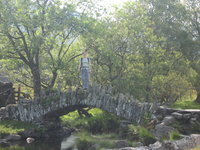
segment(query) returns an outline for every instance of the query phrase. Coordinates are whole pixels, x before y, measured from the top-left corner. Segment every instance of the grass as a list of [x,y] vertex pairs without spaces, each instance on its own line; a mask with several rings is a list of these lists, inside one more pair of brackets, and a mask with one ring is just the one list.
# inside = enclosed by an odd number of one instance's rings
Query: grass
[[190,150],[200,150],[200,146],[197,147],[193,149]]
[[108,133],[116,131],[119,127],[119,119],[115,116],[113,115],[96,108],[90,110],[89,113],[92,114],[92,117],[88,118],[89,117],[81,117],[79,116],[77,111],[70,113],[61,117],[62,123],[63,126],[74,127],[80,129],[85,129],[92,133],[99,133],[106,132]]
[[4,147],[0,147],[0,150],[25,150],[25,148],[24,147],[15,145],[15,146]]
[[85,150],[95,149],[91,147],[94,147],[94,145],[96,150],[101,150],[107,148],[115,148],[116,145],[115,144],[117,139],[117,135],[113,133],[114,134],[101,134],[91,135],[90,133],[86,132],[79,132],[81,133],[77,133],[77,135],[79,138],[77,140],[77,145],[78,149]]
[[0,138],[2,138],[7,135],[11,134],[15,134],[21,131],[23,131],[27,129],[34,128],[36,128],[36,126],[32,124],[24,122],[14,121],[8,120],[10,121],[1,121],[0,124]]
[[195,102],[193,99],[193,101],[191,100],[186,100],[182,101],[178,101],[170,106],[173,108],[186,109],[200,109],[200,104]]

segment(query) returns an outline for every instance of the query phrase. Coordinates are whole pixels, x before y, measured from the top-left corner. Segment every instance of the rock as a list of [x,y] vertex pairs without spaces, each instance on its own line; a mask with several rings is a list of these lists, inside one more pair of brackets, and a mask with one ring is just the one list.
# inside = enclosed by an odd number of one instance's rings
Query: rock
[[179,120],[183,118],[183,114],[176,112],[175,112],[171,114],[173,117]]
[[12,135],[8,135],[6,138],[7,141],[18,141],[22,139],[20,135],[14,134],[10,134]]
[[158,141],[153,144],[150,144],[149,147],[150,149],[155,150],[161,150],[162,148],[162,143],[161,143]]
[[194,143],[197,145],[200,145],[200,134],[193,134],[190,136],[194,139]]
[[5,147],[10,146],[10,143],[5,139],[0,139],[0,146]]
[[13,84],[10,82],[5,82],[0,80],[0,107],[5,107],[6,105],[15,103],[14,95],[14,91]]
[[153,133],[155,137],[157,137],[159,140],[169,138],[171,132],[177,131],[176,130],[176,129],[172,127],[161,124],[157,124],[159,125],[156,125],[155,130]]
[[162,122],[163,124],[167,126],[172,124],[177,121],[176,120],[173,116],[172,116],[166,116]]
[[188,120],[191,118],[191,114],[189,113],[185,114],[183,114],[183,119]]
[[127,140],[119,140],[115,142],[117,143],[115,144],[117,149],[118,148],[128,147],[128,145],[129,145]]
[[134,146],[139,147],[144,146],[144,144],[140,142],[138,142],[134,144],[136,145]]
[[[136,148],[130,147],[125,147],[123,148],[118,149],[120,150],[136,150]],[[142,149],[141,148],[141,150],[142,150]]]
[[179,150],[177,146],[177,145],[170,141],[164,141],[162,145],[162,149],[167,150]]
[[20,138],[27,139],[29,137],[38,138],[42,137],[42,133],[41,133],[35,129],[30,129],[17,133],[22,137]]
[[193,135],[186,137],[176,141],[165,141],[162,145],[164,149],[165,150],[187,150],[197,147],[199,144],[200,146],[200,135],[197,134],[193,134]]
[[120,126],[121,128],[126,127],[131,124],[132,124],[132,122],[127,120],[123,120],[121,121],[120,122]]
[[31,143],[35,141],[35,139],[30,137],[29,136],[26,140],[27,143]]
[[60,138],[71,135],[71,133],[75,130],[73,129],[65,128],[61,128],[59,129],[52,130],[48,130],[44,133],[44,137],[47,138],[53,138],[51,137],[56,138]]
[[197,119],[195,118],[191,118],[190,121],[191,124],[195,124],[197,121]]

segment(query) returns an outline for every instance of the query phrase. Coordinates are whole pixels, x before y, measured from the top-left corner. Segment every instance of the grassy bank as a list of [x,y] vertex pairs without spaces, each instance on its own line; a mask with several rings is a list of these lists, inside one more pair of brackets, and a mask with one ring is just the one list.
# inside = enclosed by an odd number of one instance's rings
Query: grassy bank
[[172,108],[187,109],[200,109],[200,104],[195,102],[194,100],[184,100],[182,101],[178,101],[171,105]]
[[34,128],[36,128],[36,126],[32,124],[24,122],[17,121],[13,121],[9,120],[10,121],[1,121],[0,124],[0,138],[2,138],[6,136],[7,135],[11,134],[15,134],[21,131],[23,131],[27,129]]
[[200,146],[197,147],[191,150],[200,150]]

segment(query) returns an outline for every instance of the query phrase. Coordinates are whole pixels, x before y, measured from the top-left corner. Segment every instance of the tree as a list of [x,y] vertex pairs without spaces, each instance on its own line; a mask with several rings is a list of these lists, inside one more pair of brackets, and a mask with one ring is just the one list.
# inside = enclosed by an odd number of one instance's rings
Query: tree
[[199,60],[200,38],[199,29],[200,23],[199,25],[200,8],[200,4],[198,0],[192,1],[187,0],[183,1],[178,0],[174,1],[166,0],[167,1],[157,0],[144,0],[149,7],[149,15],[154,22],[155,23],[154,28],[154,32],[155,32],[157,36],[162,36],[166,38],[166,42],[164,46],[164,48],[168,50],[169,51],[179,51],[184,54],[184,57],[188,59],[190,62],[190,67],[195,70],[197,74],[195,78],[193,75],[194,80],[190,79],[197,93],[197,97],[195,101],[200,102],[200,67]]
[[[2,0],[0,3],[0,33],[2,41],[3,47],[1,48],[4,58],[18,60],[22,61],[25,66],[28,66],[28,70],[30,69],[34,92],[35,97],[39,97],[41,92],[41,87],[48,88],[52,88],[54,85],[58,74],[58,70],[61,69],[63,62],[71,47],[76,41],[77,39],[86,29],[88,22],[86,21],[88,17],[86,15],[85,10],[92,6],[87,1],[83,2],[77,2],[72,0],[67,3],[63,3],[62,1],[38,0],[33,1],[31,0],[24,1],[24,0],[15,1],[9,0]],[[51,70],[52,74],[51,80],[45,83],[47,84],[42,84],[42,75],[45,69]],[[77,55],[69,55],[72,57],[68,59],[68,63],[69,62],[81,54]],[[49,61],[48,67],[43,65],[45,65],[45,61]]]

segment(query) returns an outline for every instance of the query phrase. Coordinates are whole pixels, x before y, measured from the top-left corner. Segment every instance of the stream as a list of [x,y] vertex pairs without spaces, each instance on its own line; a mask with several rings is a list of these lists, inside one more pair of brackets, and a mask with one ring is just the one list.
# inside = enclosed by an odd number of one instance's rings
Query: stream
[[72,135],[71,136],[61,139],[54,139],[44,140],[36,141],[32,143],[28,144],[29,143],[23,142],[17,143],[12,146],[6,147],[0,147],[0,150],[79,150],[76,147],[75,141],[77,137],[78,136]]

